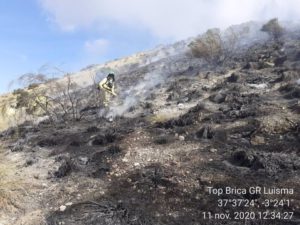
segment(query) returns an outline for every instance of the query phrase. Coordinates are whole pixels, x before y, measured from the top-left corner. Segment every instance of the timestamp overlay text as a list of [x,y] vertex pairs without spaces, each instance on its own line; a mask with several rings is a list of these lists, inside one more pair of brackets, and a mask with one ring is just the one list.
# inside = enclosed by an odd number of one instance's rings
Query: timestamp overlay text
[[214,201],[215,206],[214,210],[203,211],[202,214],[203,219],[208,220],[281,220],[290,221],[295,219],[295,209],[300,206],[297,206],[294,201],[293,196],[295,192],[294,188],[271,187],[255,186],[244,188],[228,187],[217,188],[213,187],[207,187],[206,190],[207,194],[211,196]]

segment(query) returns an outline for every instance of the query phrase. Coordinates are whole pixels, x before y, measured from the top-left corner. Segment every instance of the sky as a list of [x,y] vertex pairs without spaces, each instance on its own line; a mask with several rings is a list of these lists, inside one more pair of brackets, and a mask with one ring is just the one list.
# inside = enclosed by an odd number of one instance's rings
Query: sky
[[277,17],[281,20],[287,20],[300,21],[300,0],[25,0],[0,0],[0,93],[7,92],[9,82],[26,73],[38,72],[45,65],[52,67],[57,67],[67,72],[75,72],[91,64],[97,64],[123,57],[138,52],[148,50],[162,44],[170,43],[196,35],[210,28],[215,27],[225,28],[230,25],[237,24],[253,20],[266,20]]

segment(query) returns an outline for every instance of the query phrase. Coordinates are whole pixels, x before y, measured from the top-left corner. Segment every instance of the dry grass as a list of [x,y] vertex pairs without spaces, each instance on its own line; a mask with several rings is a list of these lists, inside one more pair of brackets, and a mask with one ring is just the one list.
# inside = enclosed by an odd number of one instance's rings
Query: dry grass
[[154,124],[160,122],[165,122],[171,119],[173,117],[170,115],[164,114],[160,113],[162,114],[156,114],[148,118],[148,121],[152,124]]
[[3,130],[5,130],[7,126],[3,119],[0,117],[0,132]]
[[18,179],[15,175],[15,173],[16,169],[14,165],[10,165],[6,163],[1,163],[0,166],[0,207],[1,205],[0,212],[0,216],[1,218],[1,214],[12,213],[16,212],[23,209],[22,208],[19,202],[23,202],[23,198],[27,195],[25,188],[29,188],[28,187],[24,182],[22,179]]

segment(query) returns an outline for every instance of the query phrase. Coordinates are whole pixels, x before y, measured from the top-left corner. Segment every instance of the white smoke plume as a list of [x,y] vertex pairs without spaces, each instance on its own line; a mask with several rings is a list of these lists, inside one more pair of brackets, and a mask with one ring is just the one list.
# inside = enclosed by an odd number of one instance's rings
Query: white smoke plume
[[121,93],[119,99],[117,99],[115,103],[110,107],[110,110],[107,116],[110,117],[120,116],[122,115],[132,107],[136,105],[147,98],[152,92],[153,89],[158,85],[163,83],[166,79],[166,74],[165,74],[161,72],[163,71],[159,70],[157,72],[149,73],[147,73],[143,79],[136,85],[128,90]]
[[142,29],[154,36],[162,39],[179,40],[196,35],[213,27],[218,27],[223,29],[233,24],[238,24],[249,21],[264,21],[276,17],[280,20],[300,20],[300,0],[162,0],[125,0],[127,1],[116,0],[39,0],[41,7],[46,11],[50,21],[56,24],[64,31],[71,31],[83,29],[89,29],[102,31],[106,32],[108,27],[114,27],[118,26]]

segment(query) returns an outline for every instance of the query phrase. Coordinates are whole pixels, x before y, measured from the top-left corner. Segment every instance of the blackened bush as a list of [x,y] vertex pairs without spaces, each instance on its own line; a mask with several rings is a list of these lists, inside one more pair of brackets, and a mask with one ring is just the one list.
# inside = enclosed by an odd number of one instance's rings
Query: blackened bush
[[223,54],[223,45],[221,35],[219,30],[217,29],[210,29],[203,35],[195,40],[195,41],[191,42],[189,46],[191,50],[192,55],[197,58],[202,58],[209,63],[216,63],[220,60],[220,56],[224,55]]
[[40,141],[36,144],[40,147],[49,147],[58,145],[57,141],[53,139],[44,139]]
[[168,142],[168,141],[167,137],[163,136],[159,136],[161,137],[158,137],[154,139],[154,143],[157,144],[161,145],[169,143]]
[[113,155],[121,152],[121,148],[119,146],[115,145],[112,145],[114,146],[110,146],[108,149],[108,152]]
[[279,23],[277,18],[276,18],[269,20],[267,23],[262,26],[261,31],[263,31],[269,34],[274,40],[278,40],[279,39],[283,36],[284,32],[284,30],[282,26]]
[[98,132],[99,130],[99,128],[95,126],[92,126],[87,128],[87,132],[90,133]]

